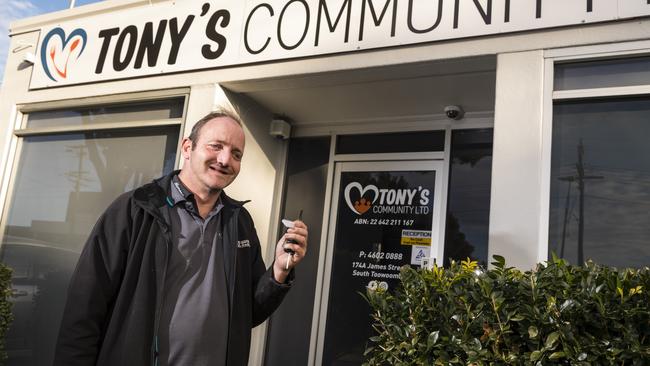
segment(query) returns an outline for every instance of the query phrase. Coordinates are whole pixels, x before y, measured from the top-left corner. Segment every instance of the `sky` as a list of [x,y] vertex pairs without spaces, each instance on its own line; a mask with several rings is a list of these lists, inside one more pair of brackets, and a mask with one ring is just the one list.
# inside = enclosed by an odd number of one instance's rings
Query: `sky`
[[[0,85],[4,76],[5,66],[9,50],[8,49],[10,41],[9,34],[9,27],[10,23],[16,20],[42,14],[69,8],[70,0],[0,0]],[[76,0],[76,7],[100,1],[101,0]]]

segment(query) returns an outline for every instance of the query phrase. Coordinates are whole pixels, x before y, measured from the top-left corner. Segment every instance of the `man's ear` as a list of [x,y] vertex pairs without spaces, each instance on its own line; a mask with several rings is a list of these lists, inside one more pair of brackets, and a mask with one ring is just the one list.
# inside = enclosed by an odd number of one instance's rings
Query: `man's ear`
[[184,138],[181,145],[181,149],[182,155],[184,160],[188,160],[190,156],[192,149],[192,141],[188,138]]

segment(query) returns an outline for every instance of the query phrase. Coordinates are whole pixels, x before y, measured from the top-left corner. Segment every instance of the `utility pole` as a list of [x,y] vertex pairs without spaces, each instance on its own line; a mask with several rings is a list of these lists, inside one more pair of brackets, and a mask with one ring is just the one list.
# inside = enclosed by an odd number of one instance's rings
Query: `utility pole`
[[565,207],[565,216],[561,246],[561,252],[560,256],[562,257],[564,250],[564,246],[566,234],[566,229],[569,201],[570,190],[572,182],[577,181],[579,193],[579,206],[578,229],[577,263],[581,265],[584,261],[584,224],[585,220],[584,215],[584,204],[585,180],[603,179],[605,176],[585,175],[584,164],[584,147],[582,139],[580,139],[577,149],[578,155],[578,161],[576,164],[576,169],[577,175],[573,176],[560,177],[559,180],[568,181],[569,185]]
[[569,176],[565,177],[561,177],[557,179],[568,182],[568,186],[566,195],[565,204],[564,217],[563,222],[562,237],[559,256],[560,258],[564,258],[564,252],[566,237],[566,232],[568,221],[568,217],[570,202],[570,195],[572,183],[577,179],[573,176]]
[[79,157],[77,171],[72,171],[64,173],[64,174],[70,181],[74,183],[74,193],[80,193],[81,189],[85,182],[91,181],[91,179],[85,177],[89,172],[84,170],[83,166],[84,158],[87,154],[85,150],[86,146],[82,144],[78,145],[74,145],[66,147],[66,151],[71,152]]

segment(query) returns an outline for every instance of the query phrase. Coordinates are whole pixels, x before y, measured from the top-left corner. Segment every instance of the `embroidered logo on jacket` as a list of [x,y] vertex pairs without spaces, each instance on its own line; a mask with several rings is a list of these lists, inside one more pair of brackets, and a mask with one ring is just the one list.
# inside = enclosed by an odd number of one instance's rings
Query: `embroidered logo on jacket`
[[237,241],[237,248],[246,248],[251,246],[250,243],[250,241],[246,239],[247,240],[243,240]]

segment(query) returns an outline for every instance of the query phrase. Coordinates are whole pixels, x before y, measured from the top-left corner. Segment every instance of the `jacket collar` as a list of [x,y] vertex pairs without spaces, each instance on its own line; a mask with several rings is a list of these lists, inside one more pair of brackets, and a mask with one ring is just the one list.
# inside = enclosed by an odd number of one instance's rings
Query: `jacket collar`
[[[138,188],[134,191],[133,196],[135,202],[144,209],[149,212],[164,222],[168,223],[161,211],[173,206],[173,202],[170,191],[172,178],[180,172],[180,170],[176,170],[168,174]],[[225,209],[234,210],[240,208],[249,201],[241,201],[235,200],[226,195],[223,190],[220,197]]]

